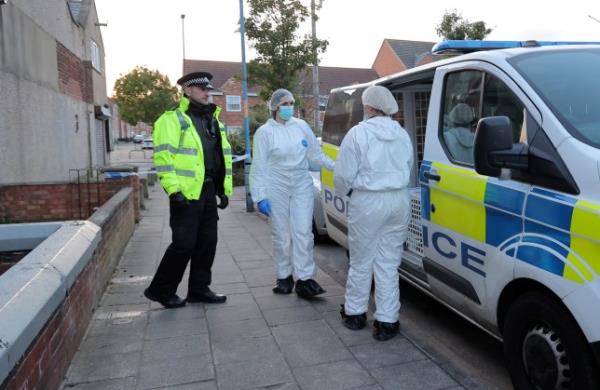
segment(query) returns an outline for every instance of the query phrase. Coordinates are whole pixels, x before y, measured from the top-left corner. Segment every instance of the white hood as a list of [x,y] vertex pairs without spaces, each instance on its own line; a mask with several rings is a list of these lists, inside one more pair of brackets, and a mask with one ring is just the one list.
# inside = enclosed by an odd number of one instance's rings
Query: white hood
[[363,125],[365,129],[379,140],[384,141],[393,141],[399,139],[404,131],[399,124],[395,121],[388,117],[375,117],[370,119],[360,122],[360,125]]
[[360,123],[349,131],[343,141],[334,173],[334,179],[337,192],[342,195],[348,194],[349,190],[368,191],[380,191],[401,190],[408,186],[414,159],[412,143],[406,131],[394,120],[389,117],[375,117]]

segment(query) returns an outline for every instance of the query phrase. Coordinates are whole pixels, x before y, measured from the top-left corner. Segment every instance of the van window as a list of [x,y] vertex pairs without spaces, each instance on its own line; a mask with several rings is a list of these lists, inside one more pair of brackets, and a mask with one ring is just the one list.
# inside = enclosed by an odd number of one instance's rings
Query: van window
[[484,89],[482,104],[482,112],[481,117],[498,116],[506,116],[510,121],[513,132],[513,142],[517,143],[521,142],[526,143],[527,141],[526,137],[522,138],[524,117],[525,109],[523,105],[506,84],[496,77],[487,73],[485,76]]
[[324,119],[322,137],[323,141],[338,146],[340,145],[345,135],[349,130],[363,119],[363,108],[361,99],[362,93],[365,88],[359,88],[357,89],[348,89],[334,92],[330,95],[327,106]]
[[480,117],[483,79],[483,73],[479,71],[468,70],[448,74],[445,81],[443,107],[441,125],[441,135],[440,139],[451,159],[463,164],[472,165],[474,160],[473,150],[475,129]]
[[516,56],[509,61],[521,75],[525,78],[553,112],[564,126],[574,137],[600,149],[600,49],[589,49],[577,50],[555,50],[544,52],[532,53]]
[[510,121],[513,131],[513,143],[527,143],[527,132],[523,125],[526,112],[524,106],[505,83],[493,75],[476,71],[463,71],[448,75],[446,80],[442,134],[441,139],[449,155],[454,161],[467,165],[473,165],[474,158],[473,151],[475,131],[480,118],[494,116],[506,116]]

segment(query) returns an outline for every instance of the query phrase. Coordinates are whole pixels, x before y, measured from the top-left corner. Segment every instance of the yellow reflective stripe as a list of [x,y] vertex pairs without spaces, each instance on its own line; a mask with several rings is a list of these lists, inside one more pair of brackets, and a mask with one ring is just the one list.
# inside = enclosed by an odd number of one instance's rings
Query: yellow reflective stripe
[[180,148],[177,152],[177,154],[190,155],[196,156],[198,151],[194,148]]
[[473,169],[461,168],[436,162],[432,166],[441,178],[440,183],[430,182],[431,205],[435,207],[435,212],[431,211],[431,221],[450,230],[481,242],[486,242],[486,215],[484,203],[487,182],[487,178],[477,174]]
[[177,169],[175,173],[179,176],[190,177],[195,177],[195,172],[192,170],[181,170]]
[[231,148],[223,148],[223,154],[227,155],[231,155]]
[[172,165],[165,165],[163,166],[155,166],[156,172],[165,172],[174,171],[174,166]]
[[[568,256],[568,259],[571,263],[582,275],[587,281],[591,281],[595,278],[591,271],[595,272],[597,277],[600,272],[600,258],[598,255],[600,252],[600,205],[583,200],[579,200],[576,204],[573,211],[571,223],[571,251]],[[563,275],[567,279],[575,282],[582,283],[581,279],[577,273],[570,266],[566,266]]]
[[162,144],[154,146],[154,152],[156,153],[164,151],[168,151],[174,154],[177,152],[177,149],[171,145],[169,144]]
[[[333,189],[335,185],[334,184],[334,175],[333,171],[327,170],[326,168],[322,168],[321,173],[321,180],[324,185],[329,187]],[[339,147],[328,143],[323,143],[323,146],[322,146],[324,154],[331,158],[332,160],[336,161],[339,151]]]
[[233,173],[232,169],[231,168],[227,168],[225,171],[225,174],[228,175],[232,175]]

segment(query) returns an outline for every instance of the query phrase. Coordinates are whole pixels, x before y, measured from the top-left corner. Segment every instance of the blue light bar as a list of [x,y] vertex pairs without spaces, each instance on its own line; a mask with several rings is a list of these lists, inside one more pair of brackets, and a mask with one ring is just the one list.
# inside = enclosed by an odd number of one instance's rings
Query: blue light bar
[[438,43],[434,46],[431,51],[434,54],[464,54],[477,51],[504,49],[526,47],[554,46],[569,45],[600,45],[600,42],[578,42],[556,41],[493,41],[471,40],[449,40]]

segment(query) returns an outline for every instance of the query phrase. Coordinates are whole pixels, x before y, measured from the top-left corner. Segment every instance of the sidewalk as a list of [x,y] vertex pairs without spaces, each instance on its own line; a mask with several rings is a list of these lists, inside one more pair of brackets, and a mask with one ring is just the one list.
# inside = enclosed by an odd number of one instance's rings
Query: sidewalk
[[[64,389],[150,389],[159,388],[204,390],[213,389],[267,389],[271,390],[354,389],[372,390],[379,389],[462,389],[451,377],[408,339],[399,337],[383,343],[374,340],[371,335],[373,316],[369,315],[369,326],[361,331],[351,331],[341,326],[339,310],[345,288],[320,270],[316,279],[328,292],[321,298],[310,301],[300,299],[294,294],[283,296],[272,294],[274,280],[271,252],[270,228],[267,223],[256,215],[246,213],[242,190],[238,191],[225,212],[220,212],[219,243],[213,270],[213,291],[229,295],[225,305],[188,304],[185,308],[167,310],[143,297],[142,292],[149,282],[170,239],[167,198],[159,186],[151,187],[146,211],[128,246],[64,381]],[[177,294],[186,297],[187,283],[185,279]]]

